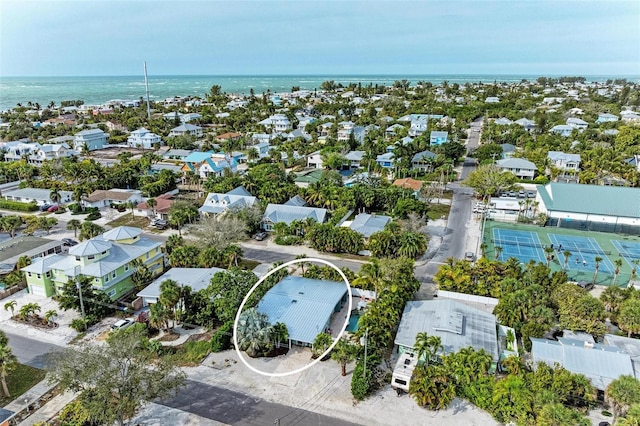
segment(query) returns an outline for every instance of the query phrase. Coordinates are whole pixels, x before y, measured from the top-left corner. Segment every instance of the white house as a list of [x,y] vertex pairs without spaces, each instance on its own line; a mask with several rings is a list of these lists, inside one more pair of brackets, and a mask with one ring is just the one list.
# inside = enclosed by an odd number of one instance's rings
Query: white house
[[496,119],[494,122],[496,125],[507,126],[511,125],[513,123],[510,119],[503,117]]
[[104,148],[107,143],[107,139],[109,138],[109,134],[104,132],[100,129],[91,129],[87,130],[84,130],[76,134],[74,140],[74,150],[81,152],[85,150],[88,151],[92,151]]
[[551,133],[559,135],[565,137],[569,137],[572,133],[574,129],[575,128],[569,125],[557,125],[552,127],[549,131]]
[[[50,197],[51,192],[49,189],[31,188],[22,188],[3,192],[2,197],[7,200],[28,203],[35,202],[38,206],[55,204]],[[60,203],[70,203],[72,200],[72,192],[68,191],[58,191],[60,196]]]
[[219,154],[213,154],[208,158],[204,160],[197,171],[202,179],[206,179],[210,176],[222,176],[226,169],[233,173],[236,173],[238,164],[235,158],[229,158],[224,152]]
[[531,132],[536,129],[535,128],[536,126],[534,121],[526,118],[523,118],[516,120],[515,123],[523,127],[526,131]]
[[202,216],[212,215],[219,215],[229,210],[239,210],[253,206],[256,202],[256,197],[252,196],[244,187],[240,186],[224,194],[218,193],[209,193],[203,204],[199,209]]
[[348,164],[347,164],[350,169],[356,169],[361,167],[361,163],[364,157],[365,153],[365,151],[351,151],[345,155],[345,160],[347,160]]
[[488,97],[485,99],[485,103],[499,103],[500,101],[498,97]]
[[617,122],[619,119],[619,117],[615,115],[607,113],[600,113],[597,120],[596,121],[597,123],[612,122]]
[[531,180],[534,178],[537,168],[535,164],[525,159],[519,158],[507,158],[496,161],[496,165],[504,171],[508,171],[512,173],[517,177],[521,179],[526,179]]
[[323,165],[323,161],[322,156],[319,151],[317,151],[312,153],[307,156],[307,167],[312,168],[322,169],[324,167]]
[[169,136],[172,137],[188,135],[192,135],[197,137],[201,137],[203,133],[202,127],[195,125],[190,124],[186,123],[175,128],[170,131]]
[[563,171],[568,171],[576,173],[580,170],[580,163],[581,159],[580,154],[574,154],[566,153],[558,151],[549,151],[547,156],[553,166]]
[[113,188],[109,190],[96,190],[87,196],[83,198],[83,204],[87,207],[108,208],[112,203],[119,204],[130,202],[136,205],[146,199],[142,196],[142,192],[138,190],[128,189]]
[[282,133],[287,132],[292,129],[290,119],[286,115],[282,114],[275,114],[259,122],[258,124],[261,124],[268,128],[270,128],[276,133]]
[[580,130],[584,130],[588,127],[588,123],[580,118],[571,117],[566,120],[566,124],[571,127]]
[[36,152],[29,157],[29,163],[37,165],[41,165],[46,161],[51,161],[51,160],[67,158],[77,155],[77,152],[71,149],[68,144],[65,143],[61,144],[45,144],[39,147]]
[[132,132],[131,133],[127,140],[128,145],[132,147],[140,147],[149,149],[153,148],[154,144],[161,144],[161,137],[157,135],[142,127]]

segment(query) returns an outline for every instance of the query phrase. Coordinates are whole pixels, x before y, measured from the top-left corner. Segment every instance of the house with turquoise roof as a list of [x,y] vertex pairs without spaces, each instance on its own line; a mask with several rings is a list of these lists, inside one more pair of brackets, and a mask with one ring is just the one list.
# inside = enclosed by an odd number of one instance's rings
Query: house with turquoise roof
[[225,169],[227,169],[234,174],[237,170],[238,162],[236,158],[224,153],[215,153],[211,151],[205,152],[193,152],[184,159],[185,164],[182,167],[182,172],[185,173],[192,172],[204,179],[210,176],[223,176]]
[[34,260],[31,264],[21,269],[24,274],[30,292],[34,294],[49,297],[59,293],[66,282],[83,277],[91,279],[94,288],[104,291],[113,300],[117,300],[135,287],[131,277],[136,269],[136,261],[146,266],[153,276],[161,274],[166,263],[161,243],[142,237],[142,229],[130,227],[120,226],[70,248],[68,254],[54,254]]

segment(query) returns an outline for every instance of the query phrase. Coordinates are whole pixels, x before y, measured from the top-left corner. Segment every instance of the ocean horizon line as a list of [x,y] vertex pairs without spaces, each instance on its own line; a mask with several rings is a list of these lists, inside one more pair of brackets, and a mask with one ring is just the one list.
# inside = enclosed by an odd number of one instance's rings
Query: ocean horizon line
[[[468,77],[530,77],[534,76],[541,77],[550,77],[554,78],[563,77],[582,77],[586,78],[593,77],[630,78],[640,78],[640,74],[584,74],[562,73],[550,73],[546,74],[540,73],[436,73],[416,73],[412,74],[396,73],[339,73],[335,74],[331,73],[285,73],[281,74],[148,74],[148,77],[228,77],[250,78],[271,77],[399,77],[403,76],[410,77],[440,77],[445,76]],[[6,76],[0,75],[0,79],[5,78],[19,79],[34,78],[99,78],[103,77],[110,78],[141,77],[143,73],[138,74],[105,74],[83,75],[24,75],[20,76],[16,75],[10,75]]]

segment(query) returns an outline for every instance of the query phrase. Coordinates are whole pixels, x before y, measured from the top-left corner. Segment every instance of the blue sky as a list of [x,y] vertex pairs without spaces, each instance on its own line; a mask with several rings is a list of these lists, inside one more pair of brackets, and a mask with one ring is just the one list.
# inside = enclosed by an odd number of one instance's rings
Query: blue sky
[[432,74],[640,75],[640,1],[567,1],[563,0],[507,1],[385,1],[381,2],[333,1],[159,1],[155,0],[119,1],[1,0],[0,5],[0,76],[31,76],[126,75],[139,74],[141,61],[146,60],[155,75],[189,74],[193,75],[340,74]]

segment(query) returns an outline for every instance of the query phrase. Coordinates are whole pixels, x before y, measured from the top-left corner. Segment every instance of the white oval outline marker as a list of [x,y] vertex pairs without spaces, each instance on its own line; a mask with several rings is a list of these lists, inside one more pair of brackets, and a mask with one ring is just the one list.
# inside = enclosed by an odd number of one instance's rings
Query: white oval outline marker
[[[264,276],[259,279],[257,283],[253,286],[244,298],[236,314],[233,330],[233,339],[235,350],[243,364],[251,370],[259,374],[269,377],[283,377],[299,373],[315,365],[331,352],[345,332],[351,315],[352,305],[352,293],[349,281],[343,272],[334,264],[323,259],[315,258],[304,258],[300,259],[295,259],[282,264],[270,271]],[[333,268],[340,274],[344,281],[347,288],[348,296],[348,315],[338,336],[324,353],[310,363],[304,366],[292,371],[281,373],[271,373],[260,370],[254,367],[247,362],[242,355],[239,346],[237,338],[237,328],[242,310],[248,299],[257,287],[261,284],[271,275],[281,269],[297,263],[303,262],[315,262],[324,264]]]

